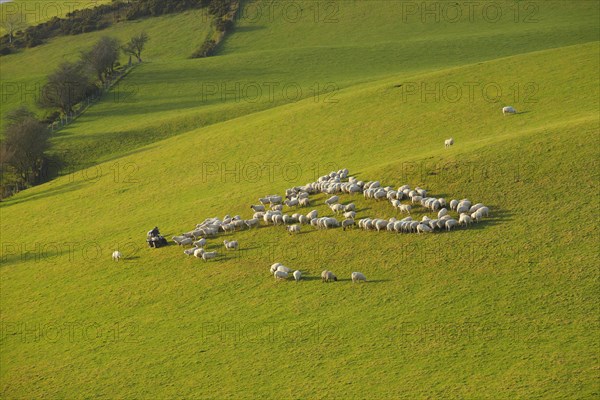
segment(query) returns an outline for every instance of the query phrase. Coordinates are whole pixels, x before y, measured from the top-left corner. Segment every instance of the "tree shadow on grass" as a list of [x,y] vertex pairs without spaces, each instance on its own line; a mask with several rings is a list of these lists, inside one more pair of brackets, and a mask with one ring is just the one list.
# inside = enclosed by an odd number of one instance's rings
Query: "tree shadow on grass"
[[93,182],[89,181],[82,181],[80,182],[71,182],[58,186],[59,187],[49,189],[42,192],[29,194],[25,191],[24,195],[19,194],[17,198],[10,198],[2,202],[2,208],[7,208],[12,206],[30,201],[38,200],[43,199],[62,194],[74,191],[84,188],[88,184]]

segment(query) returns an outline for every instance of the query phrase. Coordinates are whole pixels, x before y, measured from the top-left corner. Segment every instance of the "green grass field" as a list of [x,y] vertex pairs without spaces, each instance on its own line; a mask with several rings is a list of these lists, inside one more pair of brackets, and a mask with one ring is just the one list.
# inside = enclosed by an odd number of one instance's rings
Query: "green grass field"
[[[472,21],[425,20],[405,2],[383,1],[295,2],[278,12],[262,2],[246,2],[243,15],[215,58],[187,59],[209,29],[190,13],[117,26],[105,32],[78,36],[75,42],[59,40],[1,60],[2,82],[38,82],[63,56],[72,57],[104,33],[126,38],[143,26],[152,36],[145,59],[113,92],[53,138],[54,151],[66,154],[73,163],[60,178],[22,192],[0,203],[2,258],[0,273],[0,378],[2,398],[353,398],[586,399],[599,397],[598,209],[599,203],[599,48],[598,2],[496,2],[504,17],[494,23],[476,13]],[[156,224],[167,237],[189,230],[207,217],[239,214],[249,219],[258,197],[316,180],[321,175],[345,167],[361,180],[380,180],[386,185],[421,185],[435,195],[489,204],[492,216],[476,226],[447,233],[415,235],[303,228],[301,235],[289,236],[282,227],[264,227],[210,239],[208,248],[220,251],[220,257],[210,264],[185,256],[177,245],[155,250],[145,247],[144,234]],[[359,217],[399,217],[388,203],[345,195],[341,202],[356,202]],[[274,261],[302,270],[307,279],[299,283],[274,281],[267,270]],[[276,90],[272,96],[237,90],[236,86],[302,88],[302,94]],[[337,283],[323,284],[318,277],[327,268],[342,278]],[[222,239],[239,239],[240,252],[224,252]],[[370,282],[353,286],[350,272],[363,271]],[[330,214],[323,194],[313,197],[321,215]],[[521,113],[504,117],[499,109],[510,103]],[[112,263],[109,255],[119,247],[126,260]],[[2,114],[21,103],[12,98],[3,103]],[[442,142],[452,135],[456,145],[446,150]],[[416,208],[413,217],[432,215]]]

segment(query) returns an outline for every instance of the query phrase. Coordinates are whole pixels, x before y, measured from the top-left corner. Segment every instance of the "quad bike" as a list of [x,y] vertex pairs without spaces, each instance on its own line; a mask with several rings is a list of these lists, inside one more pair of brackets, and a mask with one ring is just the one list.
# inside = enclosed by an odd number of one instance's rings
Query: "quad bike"
[[167,239],[160,235],[159,228],[155,227],[147,233],[147,242],[149,246],[150,247],[157,248],[168,245]]

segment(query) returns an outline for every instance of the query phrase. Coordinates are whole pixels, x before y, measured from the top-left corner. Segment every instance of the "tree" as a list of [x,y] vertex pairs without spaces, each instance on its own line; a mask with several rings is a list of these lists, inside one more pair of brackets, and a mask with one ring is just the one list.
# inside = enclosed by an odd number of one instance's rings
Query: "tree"
[[34,183],[43,165],[45,158],[45,153],[49,146],[49,133],[46,126],[31,115],[26,115],[20,120],[13,121],[6,127],[5,132],[4,139],[1,145],[0,154],[3,158],[3,170],[8,166],[13,168],[19,178],[18,181],[19,186],[23,186]]
[[28,25],[25,16],[19,13],[14,14],[6,14],[5,18],[0,21],[0,24],[9,35],[9,43],[12,43],[13,38],[15,33],[26,28]]
[[57,70],[48,77],[48,82],[42,87],[39,105],[48,108],[58,108],[65,114],[71,114],[75,105],[84,100],[87,95],[96,89],[92,82],[84,71],[85,68],[79,63],[71,63],[65,62],[60,65]]
[[101,83],[104,83],[107,78],[112,74],[115,64],[118,60],[120,44],[117,39],[105,36],[103,37],[87,52],[82,53],[81,60],[87,68],[97,76]]
[[123,52],[126,54],[135,56],[137,58],[138,62],[142,62],[141,54],[145,46],[149,39],[149,37],[144,31],[138,35],[131,38],[129,42],[125,44],[122,48]]

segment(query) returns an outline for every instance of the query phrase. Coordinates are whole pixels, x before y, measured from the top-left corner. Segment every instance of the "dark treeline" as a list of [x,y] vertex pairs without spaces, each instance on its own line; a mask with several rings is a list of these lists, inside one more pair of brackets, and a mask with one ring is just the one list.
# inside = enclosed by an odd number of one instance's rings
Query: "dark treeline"
[[8,33],[0,38],[0,55],[7,55],[18,49],[38,46],[48,39],[53,37],[78,34],[106,29],[114,23],[124,20],[134,20],[147,17],[151,17],[180,12],[191,9],[206,8],[209,14],[220,20],[229,11],[232,0],[113,0],[111,4],[100,5],[90,9],[77,10],[67,14],[66,18],[55,17],[48,21],[34,26],[26,27],[18,22],[24,22],[24,18],[17,15],[7,15],[7,21],[13,20],[12,25],[16,31],[7,29]]

